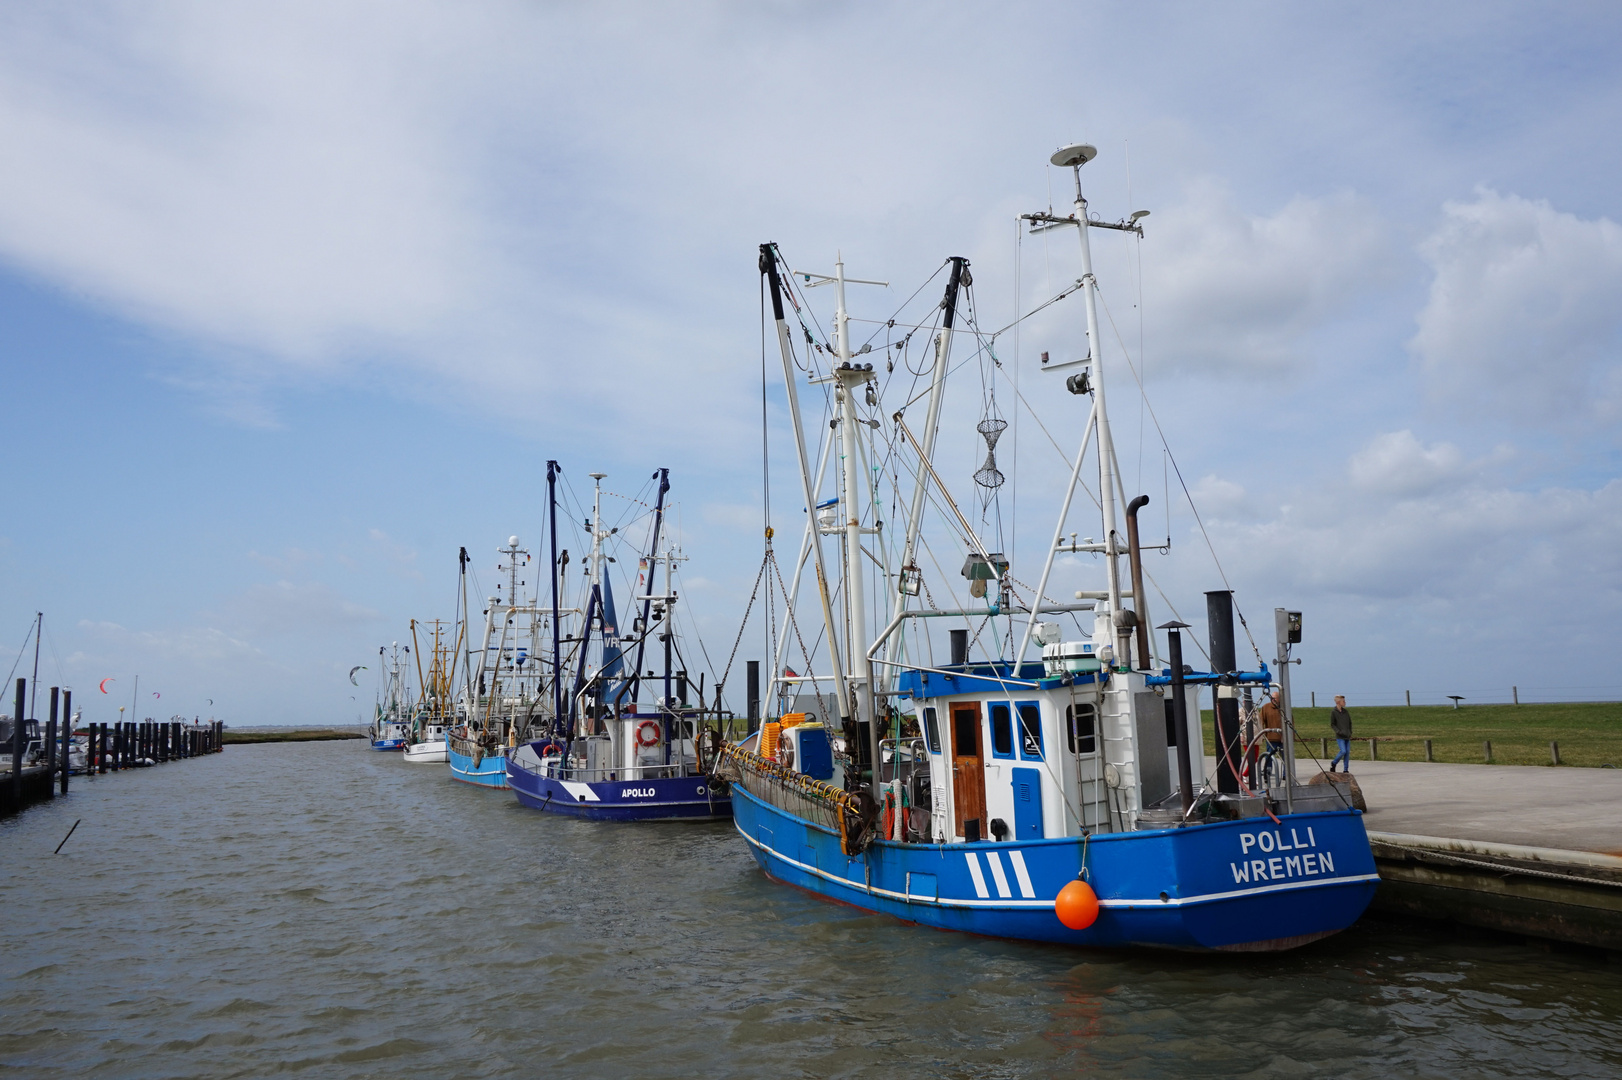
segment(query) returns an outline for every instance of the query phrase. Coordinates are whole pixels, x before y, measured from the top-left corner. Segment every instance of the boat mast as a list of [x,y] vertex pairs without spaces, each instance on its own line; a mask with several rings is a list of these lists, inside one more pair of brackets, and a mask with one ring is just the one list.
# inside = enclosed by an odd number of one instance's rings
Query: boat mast
[[[1065,147],[1052,156],[1052,164],[1072,167],[1075,185],[1075,213],[1080,241],[1083,288],[1094,400],[1094,421],[1097,428],[1099,473],[1111,623],[1119,629],[1121,610],[1120,573],[1115,501],[1117,486],[1114,449],[1106,404],[1105,388],[1106,384],[1097,314],[1096,284],[1090,248],[1088,208],[1080,180],[1080,168],[1096,155],[1096,149],[1087,145]],[[1032,607],[1039,606],[1039,596]]]
[[805,511],[811,520],[811,544],[818,584],[818,591],[829,641],[829,655],[841,719],[845,717],[850,702],[835,622],[832,612],[826,567],[816,515],[817,500],[815,495],[799,405],[792,348],[783,308],[781,284],[778,273],[776,246],[768,243],[760,246],[759,268],[768,278],[783,367],[786,392],[802,484]]
[[857,387],[872,381],[871,368],[851,364],[842,254],[836,254],[835,273],[836,303],[835,330],[837,393],[841,446],[842,505],[845,517],[844,529],[846,574],[844,583],[847,612],[846,648],[848,653],[851,688],[854,692],[858,724],[867,721],[874,790],[878,778],[880,741],[870,697],[872,688],[866,644],[867,624],[860,517],[865,500],[859,466],[854,395]]
[[651,543],[645,564],[647,568],[646,590],[643,601],[637,647],[637,657],[632,676],[632,705],[639,703],[642,673],[649,627],[648,622],[651,610],[658,553],[658,547],[661,536],[666,496],[669,490],[668,468],[661,468],[654,475],[659,481],[654,514]]
[[[952,268],[942,304],[943,309],[942,330],[936,341],[935,361],[929,393],[922,443],[924,457],[932,458],[938,428],[959,289],[968,261],[961,257],[951,257]],[[905,537],[901,570],[892,618],[899,617],[906,608],[909,594],[904,587],[908,574],[916,567],[916,550],[922,522],[922,514],[930,471],[920,467],[912,500]]]
[[[458,650],[462,655],[464,670],[464,698],[468,698],[472,692],[470,652],[471,641],[469,631],[467,584],[466,580],[466,569],[469,559],[465,546],[459,548],[459,586],[461,605],[461,625],[458,636]],[[468,715],[473,715],[471,706]]]
[[549,513],[552,625],[553,647],[552,671],[554,712],[553,717],[554,731],[564,715],[563,692],[561,676],[561,644],[556,507],[556,479],[558,463],[550,459],[547,463],[547,484]]

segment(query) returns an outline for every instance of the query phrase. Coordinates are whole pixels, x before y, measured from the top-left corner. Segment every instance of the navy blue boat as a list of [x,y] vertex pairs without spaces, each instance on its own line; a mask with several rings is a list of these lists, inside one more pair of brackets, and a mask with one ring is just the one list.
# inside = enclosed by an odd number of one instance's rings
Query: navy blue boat
[[[667,544],[661,547],[669,471],[661,469],[653,477],[658,485],[647,555],[640,560],[635,601],[641,606],[629,636],[621,640],[604,543],[617,531],[601,527],[601,474],[590,474],[598,482],[591,523],[593,546],[586,563],[586,589],[581,632],[570,636],[577,648],[572,689],[565,695],[562,678],[556,680],[554,736],[527,741],[506,756],[505,783],[525,807],[597,820],[636,821],[725,818],[732,813],[726,784],[716,785],[711,776],[721,738],[717,732],[703,729],[706,719],[721,717],[718,709],[704,709],[702,677],[695,689],[686,670],[675,666],[680,654],[675,624],[674,566],[682,557]],[[554,568],[554,670],[564,672],[557,572]],[[644,668],[648,640],[662,643],[663,676]],[[557,465],[548,462],[548,484],[555,538]],[[662,688],[651,706],[638,702],[646,682]],[[664,571],[662,588],[655,585],[661,563]],[[700,704],[688,700],[694,688]]]

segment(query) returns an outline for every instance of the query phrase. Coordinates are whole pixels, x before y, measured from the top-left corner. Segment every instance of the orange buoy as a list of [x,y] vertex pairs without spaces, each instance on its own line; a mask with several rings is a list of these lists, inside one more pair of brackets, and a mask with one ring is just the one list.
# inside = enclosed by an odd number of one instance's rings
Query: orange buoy
[[1094,923],[1099,913],[1099,904],[1097,896],[1092,887],[1085,881],[1078,878],[1067,884],[1057,895],[1054,906],[1057,917],[1067,928],[1084,931]]

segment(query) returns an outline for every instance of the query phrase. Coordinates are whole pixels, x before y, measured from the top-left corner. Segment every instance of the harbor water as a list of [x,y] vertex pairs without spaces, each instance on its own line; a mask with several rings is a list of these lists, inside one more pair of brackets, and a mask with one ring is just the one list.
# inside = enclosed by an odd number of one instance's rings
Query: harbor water
[[[627,825],[577,821],[522,809],[511,795],[452,783],[444,766],[416,766],[353,742],[240,745],[181,769],[159,768],[73,781],[72,794],[0,823],[4,948],[0,955],[0,1073],[29,1077],[446,1076],[693,1077],[983,1076],[1262,1077],[1612,1077],[1622,1074],[1622,963],[1416,925],[1367,921],[1338,937],[1286,955],[1236,956],[1084,952],[934,932],[825,902],[765,879],[728,823]],[[83,821],[58,856],[51,854],[76,819]]]

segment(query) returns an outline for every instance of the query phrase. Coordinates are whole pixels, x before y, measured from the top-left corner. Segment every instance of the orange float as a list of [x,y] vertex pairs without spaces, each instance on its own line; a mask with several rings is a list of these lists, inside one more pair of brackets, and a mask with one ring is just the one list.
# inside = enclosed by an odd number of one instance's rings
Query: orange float
[[1061,889],[1055,901],[1055,913],[1062,924],[1073,930],[1083,930],[1089,928],[1097,919],[1099,912],[1099,901],[1093,888],[1085,881],[1078,878]]

